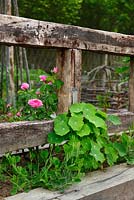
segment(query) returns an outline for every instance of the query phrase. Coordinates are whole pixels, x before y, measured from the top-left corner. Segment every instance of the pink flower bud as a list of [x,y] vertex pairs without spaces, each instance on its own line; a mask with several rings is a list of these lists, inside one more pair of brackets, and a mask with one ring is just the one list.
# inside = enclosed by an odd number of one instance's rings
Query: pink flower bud
[[58,71],[58,67],[54,67],[52,71],[52,72],[56,74],[57,72],[58,74],[59,69]]
[[40,77],[39,75],[40,81],[45,82],[47,78],[48,77],[44,75],[40,75]]
[[6,107],[9,108],[13,105],[10,104],[7,104]]
[[42,93],[40,91],[36,91],[36,95],[40,95]]
[[33,108],[38,108],[43,106],[43,104],[41,100],[37,99],[30,99],[28,102],[29,105]]
[[51,80],[49,83],[48,81],[48,85],[52,85],[52,84]]
[[17,112],[16,115],[16,116],[21,117],[21,112]]
[[7,115],[8,117],[12,117],[14,115],[10,112],[8,112]]
[[22,83],[21,88],[23,90],[27,90],[29,88],[29,84],[27,83]]

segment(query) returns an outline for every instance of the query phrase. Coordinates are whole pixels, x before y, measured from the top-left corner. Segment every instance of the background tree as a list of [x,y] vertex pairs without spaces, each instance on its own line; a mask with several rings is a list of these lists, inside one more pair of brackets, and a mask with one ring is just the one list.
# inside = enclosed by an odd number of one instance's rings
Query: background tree
[[134,32],[134,25],[133,21],[134,13],[134,1],[132,0],[96,0],[50,0],[19,0],[18,3],[19,4],[20,16],[42,20],[61,23],[78,25],[92,28],[105,30],[125,33],[129,34],[133,34]]
[[80,11],[80,19],[79,24],[82,26],[98,29],[106,30],[111,31],[119,32],[129,34],[133,34],[134,32],[134,24],[133,20],[134,16],[134,1],[132,0],[106,0],[83,0],[82,5]]
[[76,24],[80,16],[79,15],[79,8],[80,10],[82,0],[50,0],[19,0],[18,2],[20,10],[20,15],[26,17],[43,20],[48,21],[63,23],[70,24]]

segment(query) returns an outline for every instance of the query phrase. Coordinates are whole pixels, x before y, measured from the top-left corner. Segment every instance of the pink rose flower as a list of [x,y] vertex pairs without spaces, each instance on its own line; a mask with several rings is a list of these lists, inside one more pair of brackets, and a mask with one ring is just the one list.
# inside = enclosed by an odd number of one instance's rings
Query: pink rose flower
[[29,84],[27,83],[22,83],[21,88],[23,90],[27,90],[29,88]]
[[54,67],[52,71],[52,72],[56,74],[57,72],[58,74],[59,69],[58,71],[58,67]]
[[36,91],[36,95],[40,95],[42,93],[40,91]]
[[8,108],[10,108],[12,105],[10,103],[5,106]]
[[45,82],[47,78],[48,77],[44,75],[40,75],[40,77],[39,75],[40,81]]
[[21,117],[21,112],[17,112],[16,115],[16,116]]
[[52,85],[52,84],[51,80],[49,83],[48,81],[48,85]]
[[8,117],[12,117],[14,115],[10,112],[8,112],[7,115]]
[[38,108],[43,106],[43,104],[41,100],[37,99],[30,99],[28,102],[29,105],[33,108]]

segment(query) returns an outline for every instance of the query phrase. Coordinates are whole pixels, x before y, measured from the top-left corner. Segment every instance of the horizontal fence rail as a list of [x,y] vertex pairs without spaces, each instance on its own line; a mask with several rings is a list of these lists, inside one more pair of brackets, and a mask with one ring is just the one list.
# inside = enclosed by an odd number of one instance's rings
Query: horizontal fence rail
[[51,120],[49,121],[41,121],[27,122],[29,121],[6,123],[0,123],[0,155],[5,153],[6,152],[10,152],[21,149],[43,145],[47,143],[47,134],[53,130],[53,121]]
[[123,55],[134,55],[134,36],[117,33],[97,30],[75,26],[55,23],[50,22],[46,22],[30,19],[20,17],[5,15],[0,14],[0,44],[17,45],[21,45],[26,47],[30,46],[41,47],[54,47],[78,49],[85,50],[89,50],[98,52],[102,52],[118,54]]
[[[42,145],[47,144],[47,139],[48,135],[53,129],[53,120],[48,120],[50,121],[36,121],[30,122],[26,121],[20,122],[4,123],[0,123],[0,155],[1,155],[7,152],[11,152],[17,150],[38,146]],[[122,124],[117,126],[112,125],[108,123],[108,129],[109,135],[112,135],[126,130],[133,125],[134,119],[134,113],[127,112],[125,113],[118,113],[119,118],[120,117]]]

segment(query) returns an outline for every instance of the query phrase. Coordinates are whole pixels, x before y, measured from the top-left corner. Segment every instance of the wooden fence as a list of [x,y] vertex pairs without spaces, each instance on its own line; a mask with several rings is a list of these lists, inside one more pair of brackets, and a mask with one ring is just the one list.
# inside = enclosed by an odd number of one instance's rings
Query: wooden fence
[[[127,35],[111,32],[90,29],[76,26],[66,25],[48,22],[44,22],[36,20],[0,14],[0,44],[3,44],[9,46],[36,47],[41,48],[57,48],[56,64],[59,69],[59,77],[63,80],[64,84],[62,88],[59,93],[59,97],[58,112],[61,113],[68,110],[68,108],[72,103],[76,101],[80,101],[81,91],[81,72],[82,54],[82,50],[86,50],[95,52],[112,54],[126,56],[124,55],[130,56],[130,67],[129,90],[129,111],[134,112],[134,36]],[[32,133],[26,131],[27,128],[23,129],[19,128],[19,124],[15,125],[9,125],[0,125],[0,153],[3,153],[9,150],[14,150],[25,147],[34,146],[45,143],[46,139],[42,139],[36,144],[33,142],[27,142],[31,139],[36,141],[38,137],[39,131],[38,127],[35,132],[31,129],[32,132],[33,138],[28,136]],[[20,145],[21,141],[21,136],[20,139],[20,144],[17,139],[17,146],[16,143],[15,138],[19,138],[20,132],[26,139],[23,145]],[[44,129],[41,138],[47,138],[43,135],[48,133],[52,129],[52,125],[48,126],[49,122],[47,125],[49,128]],[[11,143],[9,138],[13,138]],[[20,130],[15,132],[14,136],[14,130]]]

